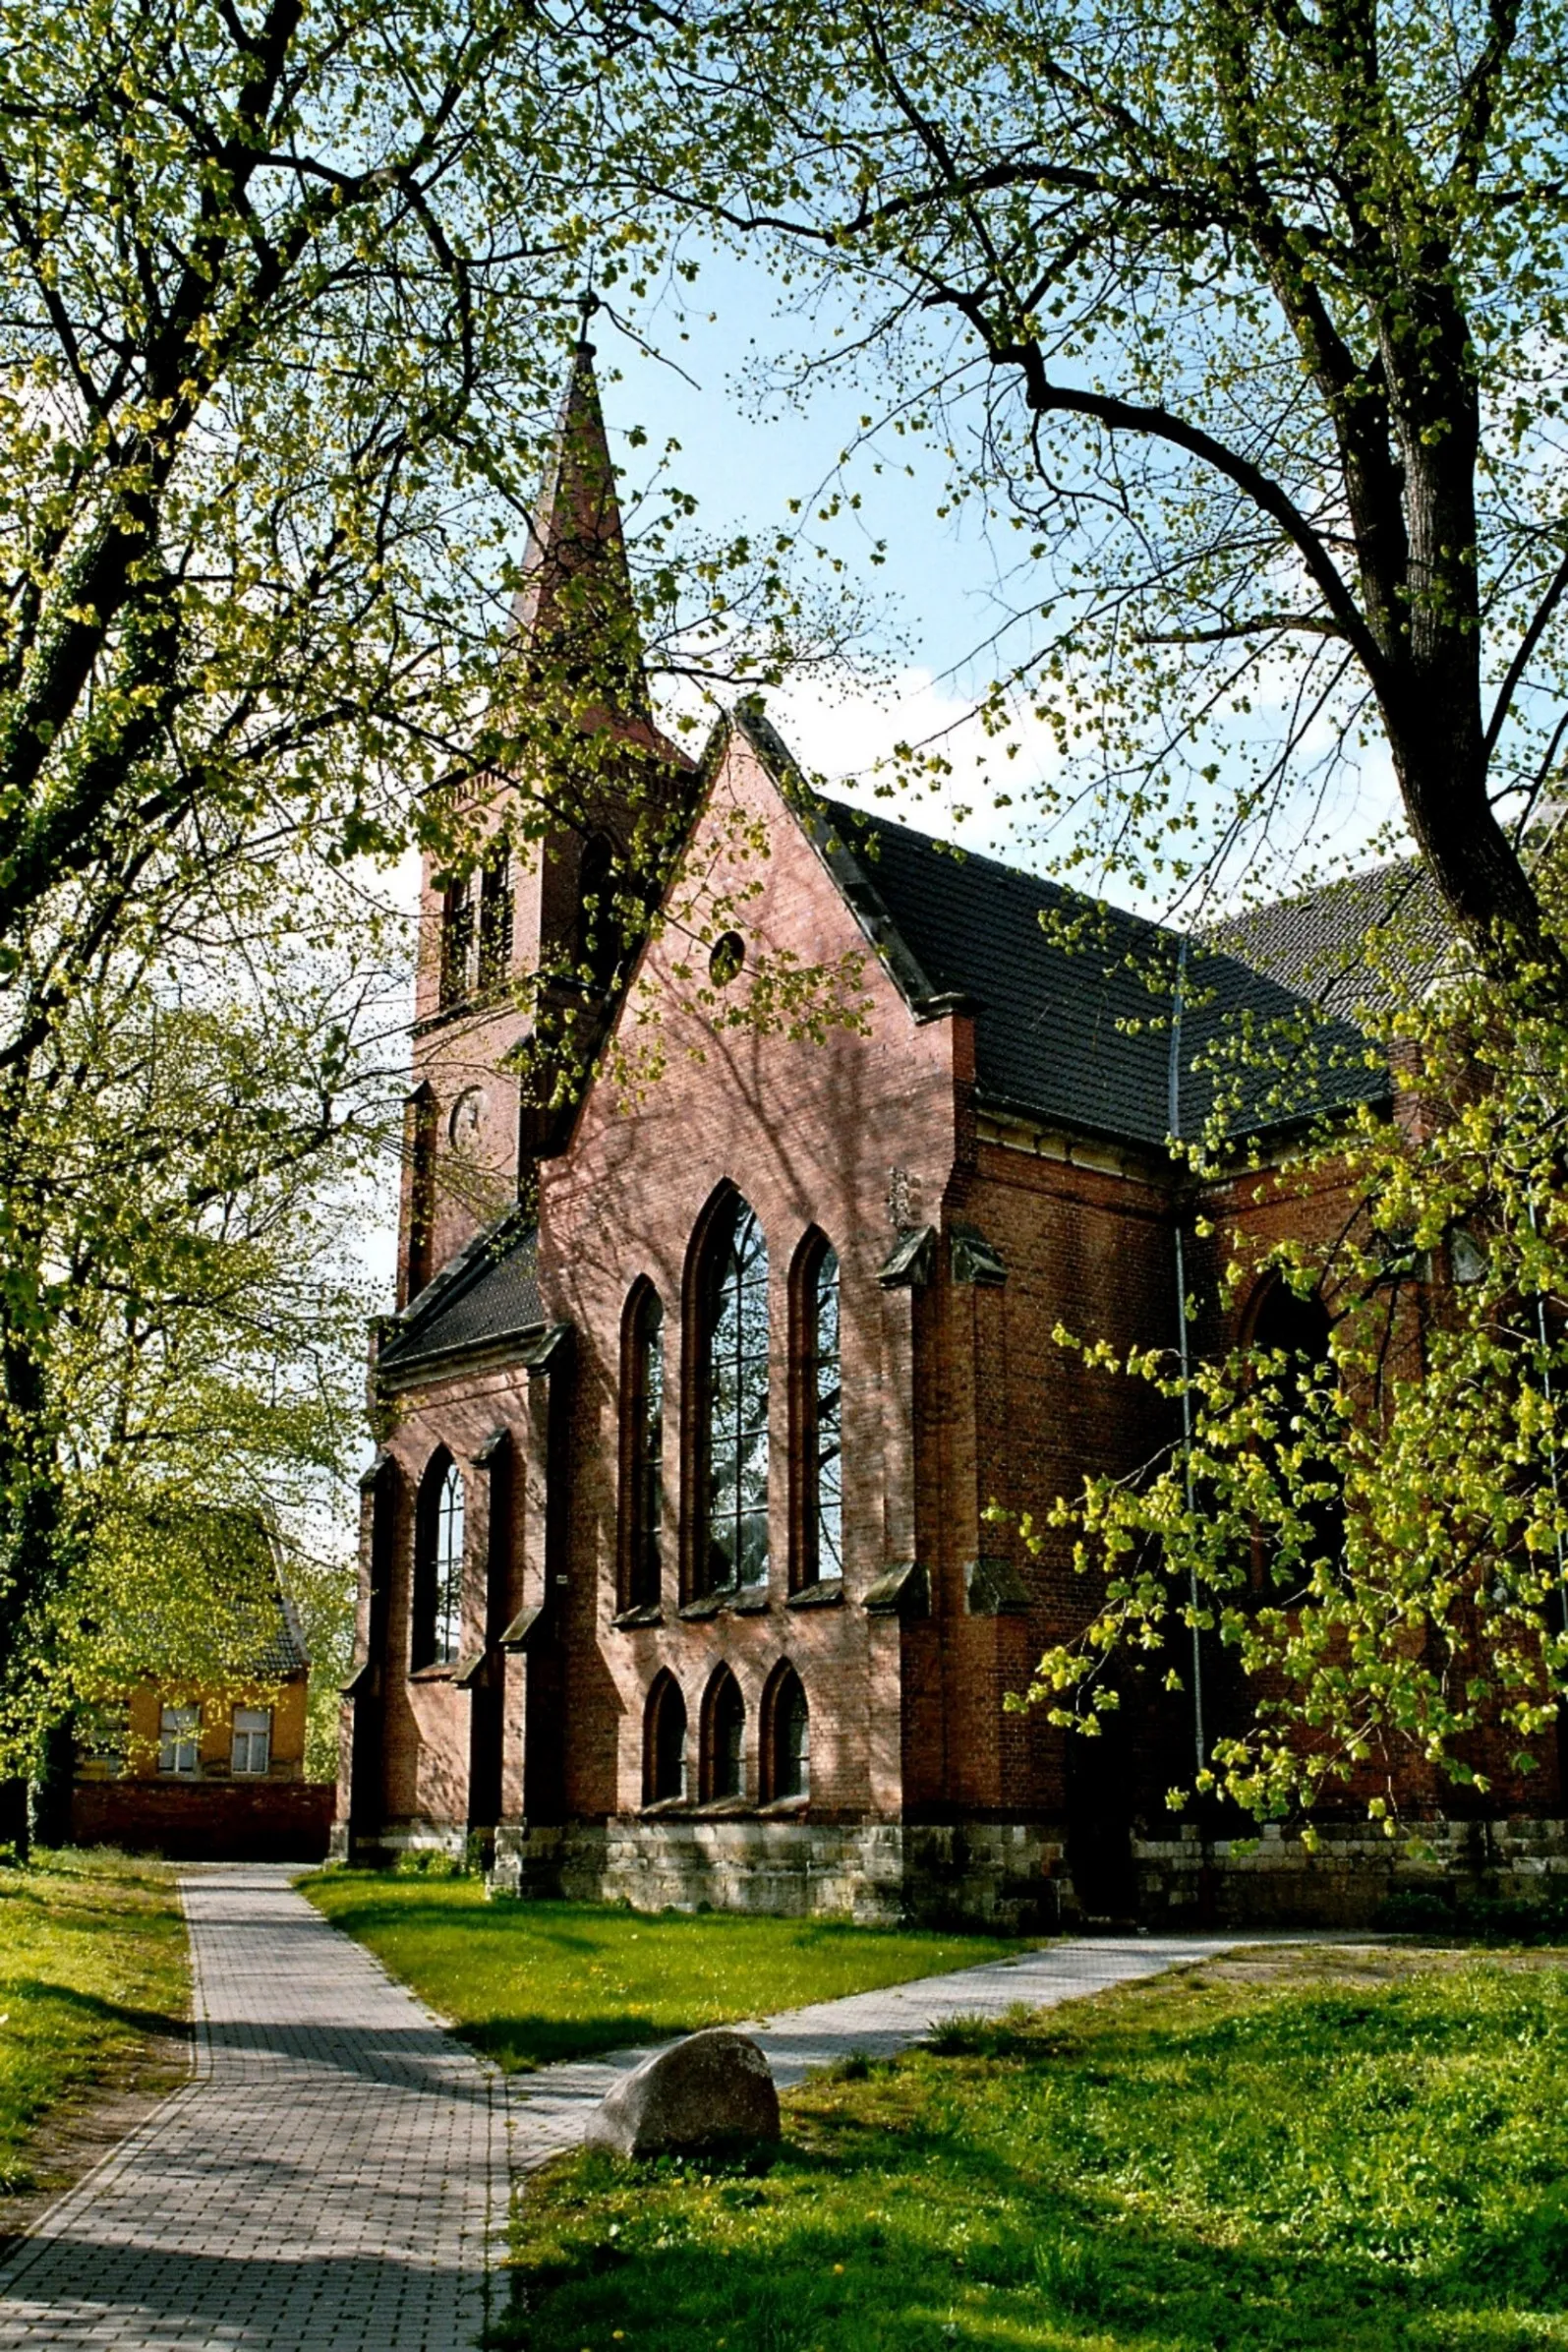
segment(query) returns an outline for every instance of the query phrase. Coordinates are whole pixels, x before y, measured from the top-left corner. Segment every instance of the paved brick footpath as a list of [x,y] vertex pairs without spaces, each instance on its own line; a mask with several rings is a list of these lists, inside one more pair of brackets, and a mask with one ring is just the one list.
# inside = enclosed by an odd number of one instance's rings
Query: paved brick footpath
[[463,2352],[484,2324],[488,2234],[505,2221],[505,2149],[499,2083],[361,1948],[328,1926],[274,1865],[235,1865],[181,1880],[191,1929],[198,2039],[195,2076],[44,2218],[0,2277],[0,2347],[52,2346],[79,2352],[250,2352],[262,2346],[284,2352]]
[[[809,2071],[854,2054],[886,2059],[925,2038],[937,2027],[956,2018],[998,2019],[1019,2005],[1033,2012],[1201,1960],[1246,1943],[1316,1940],[1264,1934],[1240,1938],[1208,1934],[1091,1938],[1057,1944],[995,1963],[825,2002],[740,2027],[759,2040],[781,2089],[799,2083]],[[512,2164],[519,2172],[530,2172],[581,2140],[588,2116],[620,2075],[660,2045],[653,2043],[589,2061],[563,2063],[509,2080]]]
[[[597,2101],[646,2048],[539,2071],[504,2086],[359,1946],[327,1925],[276,1866],[235,1865],[183,1878],[197,2000],[197,2064],[192,2079],[50,2212],[0,2275],[0,2348],[50,2346],[77,2352],[465,2352],[485,2323],[489,2258],[506,2219],[508,2166],[524,2174],[579,2141]],[[1238,1938],[1164,1935],[1063,1943],[984,1966],[815,2005],[752,2025],[782,2088],[845,2055],[893,2056],[950,2019],[1047,2007],[1232,1949]]]

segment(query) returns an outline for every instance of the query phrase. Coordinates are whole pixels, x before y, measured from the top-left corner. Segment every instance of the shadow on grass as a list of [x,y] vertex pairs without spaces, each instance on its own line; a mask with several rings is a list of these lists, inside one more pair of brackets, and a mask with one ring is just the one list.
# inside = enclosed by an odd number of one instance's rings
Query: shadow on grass
[[33,1977],[6,1978],[5,1999],[37,2004],[39,2008],[51,2003],[85,2018],[91,2018],[107,2029],[125,2029],[145,2036],[184,2034],[189,2030],[184,2019],[170,2012],[130,2005],[52,1980]]
[[[535,2266],[514,2308],[484,2340],[497,2352],[567,2352],[610,2340],[614,2329],[649,2352],[680,2352],[692,2343],[725,2341],[738,2352],[947,2352],[947,2347],[1137,2347],[1137,2352],[1382,2352],[1449,2341],[1438,2315],[1451,2315],[1468,2352],[1520,2352],[1522,2312],[1542,2312],[1547,2274],[1563,2280],[1551,2215],[1544,2243],[1533,2228],[1473,2246],[1462,2267],[1415,2279],[1368,2261],[1315,2252],[1238,2250],[1075,2198],[1034,2194],[1011,2226],[987,2220],[984,2185],[978,2180],[974,2223],[958,2247],[917,2243],[896,2215],[916,2183],[889,2181],[888,2138],[867,2134],[862,2164],[802,2162],[799,2148],[787,2148],[773,2184],[803,2208],[752,2242],[697,2233],[661,2244],[648,2228],[575,2247],[566,2258]],[[853,2185],[865,2171],[863,2204],[884,2219],[814,2216],[811,2194],[826,2170]],[[614,2180],[607,2159],[577,2159],[585,2190]],[[918,2168],[926,2134],[903,2146],[904,2170]]]
[[[519,2219],[520,2304],[490,2341],[534,2352],[573,2352],[622,2336],[642,2352],[684,2352],[691,2343],[726,2343],[734,2352],[942,2352],[954,2344],[1011,2352],[1520,2352],[1532,2323],[1568,2309],[1568,2181],[1521,2172],[1505,2214],[1469,2213],[1463,2234],[1407,2263],[1389,2256],[1378,2211],[1363,2212],[1365,2235],[1302,2244],[1248,2205],[1262,2180],[1244,2175],[1200,2213],[1164,2186],[1160,2149],[1187,2129],[1175,2059],[1202,2086],[1191,2120],[1231,2145],[1230,2099],[1257,2094],[1254,2052],[1264,2046],[1286,2077],[1315,2055],[1409,2057],[1432,2046],[1432,2029],[1395,1989],[1376,2005],[1334,1993],[1232,2016],[1092,2025],[957,2022],[937,2047],[994,2070],[979,2080],[926,2056],[916,2077],[863,2063],[839,2070],[838,2083],[866,2082],[863,2095],[812,2099],[788,2117],[789,2138],[765,2187],[717,2166],[629,2170],[597,2153],[572,2156],[531,2184]],[[1125,2094],[1116,2148],[1139,2156],[1140,2194],[1092,2185],[1113,2146],[1074,2155],[1072,2120],[1047,2145],[1031,2124],[1031,2082],[1050,2077],[1076,2096],[1113,2081]],[[1269,2140],[1238,2139],[1237,2163],[1266,2163]],[[1308,2101],[1295,2123],[1310,2140],[1318,2124]]]
[[519,2014],[466,2022],[461,2029],[464,2042],[500,2066],[505,2073],[523,2075],[559,2062],[590,2062],[608,2055],[673,2039],[697,2029],[630,2011],[576,2019]]

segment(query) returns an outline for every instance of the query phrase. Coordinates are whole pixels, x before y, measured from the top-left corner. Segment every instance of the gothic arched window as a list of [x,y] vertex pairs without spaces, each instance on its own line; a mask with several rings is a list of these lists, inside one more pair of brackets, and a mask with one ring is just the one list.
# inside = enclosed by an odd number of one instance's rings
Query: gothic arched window
[[466,876],[450,881],[442,891],[439,956],[439,1003],[443,1008],[461,1002],[471,989],[474,940],[474,911],[470,884]]
[[711,1236],[707,1271],[700,1410],[700,1489],[703,1504],[697,1558],[699,1589],[710,1592],[764,1583],[769,1571],[769,1460],[770,1342],[768,1254],[754,1211],[736,1196]]
[[810,1719],[806,1696],[798,1675],[787,1662],[780,1668],[769,1690],[766,1714],[766,1794],[771,1802],[810,1795]]
[[836,1579],[842,1576],[842,1382],[840,1344],[840,1268],[836,1253],[820,1234],[810,1235],[797,1263],[794,1308],[796,1338],[794,1350],[798,1400],[799,1544],[797,1574],[801,1585]]
[[704,1795],[710,1802],[745,1796],[745,1764],[744,1757],[745,1706],[737,1683],[727,1668],[720,1667],[709,1687],[704,1714]]
[[687,1718],[684,1699],[672,1676],[667,1670],[658,1676],[649,1695],[645,1717],[645,1803],[653,1803],[680,1799],[686,1795],[686,1749]]
[[510,857],[504,847],[488,858],[482,870],[479,932],[479,978],[482,988],[497,987],[507,977],[511,965],[513,930],[513,898]]
[[622,1375],[622,1449],[623,1607],[654,1607],[661,1599],[663,1523],[664,1368],[664,1311],[658,1293],[642,1282],[628,1301],[623,1340]]
[[433,1459],[422,1482],[417,1522],[412,1661],[414,1668],[454,1663],[459,1654],[463,1608],[465,1494],[461,1472],[444,1448]]
[[[1266,1448],[1270,1455],[1300,1436],[1303,1417],[1311,1415],[1310,1397],[1338,1380],[1331,1351],[1331,1319],[1319,1292],[1301,1295],[1279,1276],[1272,1276],[1256,1300],[1251,1315],[1250,1346],[1257,1351],[1278,1352],[1279,1365],[1258,1366],[1255,1377],[1264,1383],[1281,1427],[1281,1436]],[[1314,1549],[1334,1559],[1344,1549],[1346,1512],[1337,1493],[1322,1493],[1307,1504],[1305,1512]],[[1254,1593],[1273,1602],[1280,1598],[1261,1532],[1252,1547],[1251,1581]],[[1305,1480],[1329,1489],[1338,1485],[1329,1461],[1303,1459],[1289,1483],[1278,1457],[1269,1464],[1284,1484]]]

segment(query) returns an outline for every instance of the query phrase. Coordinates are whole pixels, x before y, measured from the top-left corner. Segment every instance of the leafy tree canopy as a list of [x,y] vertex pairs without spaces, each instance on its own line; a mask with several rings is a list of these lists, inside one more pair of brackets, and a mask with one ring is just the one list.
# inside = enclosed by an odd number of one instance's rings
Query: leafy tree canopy
[[927,433],[951,464],[951,497],[1008,526],[999,588],[1009,616],[987,715],[1000,731],[1026,708],[1055,735],[1058,765],[1017,796],[1072,824],[1074,856],[1161,878],[1174,902],[1216,877],[1234,886],[1279,839],[1291,787],[1306,824],[1342,764],[1386,746],[1411,831],[1460,927],[1482,948],[1506,928],[1561,995],[1565,978],[1511,825],[1553,782],[1567,715],[1563,625],[1568,545],[1560,457],[1568,209],[1568,43],[1560,8],[1500,0],[1433,9],[1421,0],[1035,0],[821,10],[779,0],[692,10],[666,73],[701,93],[680,186],[710,224],[768,247],[806,317],[804,374],[835,368],[865,388],[862,437]]

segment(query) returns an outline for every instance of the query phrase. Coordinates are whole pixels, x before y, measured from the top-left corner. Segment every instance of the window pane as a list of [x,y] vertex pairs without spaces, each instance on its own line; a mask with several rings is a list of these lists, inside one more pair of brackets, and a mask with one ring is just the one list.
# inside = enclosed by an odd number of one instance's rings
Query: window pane
[[631,1599],[636,1604],[654,1604],[660,1597],[662,1556],[664,1378],[663,1310],[658,1297],[649,1293],[639,1309],[631,1371]]
[[160,1720],[159,1770],[167,1773],[196,1774],[199,1760],[200,1709],[196,1706],[163,1706]]
[[238,1708],[234,1711],[231,1769],[235,1774],[263,1775],[269,1770],[271,1711]]
[[685,1770],[686,1713],[679,1691],[668,1681],[655,1696],[653,1703],[656,1709],[653,1737],[653,1784],[651,1794],[655,1801],[685,1796]]
[[842,1574],[842,1404],[840,1345],[839,1261],[830,1247],[823,1252],[810,1284],[807,1382],[808,1427],[803,1469],[807,1484],[804,1572],[808,1581],[838,1578]]
[[708,1369],[708,1581],[714,1587],[764,1582],[768,1574],[769,1413],[769,1312],[767,1248],[753,1212],[741,1205],[721,1266],[713,1305]]
[[797,1678],[791,1676],[779,1697],[776,1737],[777,1745],[776,1795],[780,1798],[806,1794],[809,1791],[809,1716],[804,1691]]
[[435,1575],[435,1626],[433,1663],[451,1663],[457,1658],[462,1626],[462,1594],[464,1552],[464,1491],[461,1475],[455,1463],[446,1469],[439,1494],[436,1514]]
[[713,1755],[712,1770],[712,1791],[715,1798],[741,1796],[744,1792],[744,1706],[735,1682],[727,1676],[713,1700],[712,1723]]

